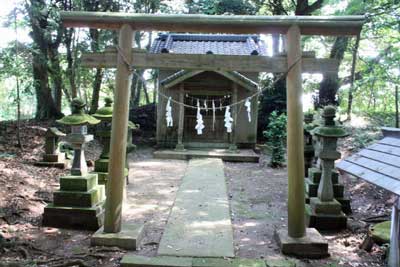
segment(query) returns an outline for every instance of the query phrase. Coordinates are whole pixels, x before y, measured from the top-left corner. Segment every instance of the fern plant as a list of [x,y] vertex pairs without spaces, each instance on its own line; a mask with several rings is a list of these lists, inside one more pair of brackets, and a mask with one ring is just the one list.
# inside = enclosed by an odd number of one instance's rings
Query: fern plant
[[267,143],[270,147],[272,152],[271,159],[269,165],[274,168],[276,168],[284,166],[285,160],[285,150],[286,130],[286,126],[287,118],[285,114],[278,115],[277,111],[273,111],[269,118],[269,123],[267,127],[267,130],[263,132],[264,136],[268,139]]

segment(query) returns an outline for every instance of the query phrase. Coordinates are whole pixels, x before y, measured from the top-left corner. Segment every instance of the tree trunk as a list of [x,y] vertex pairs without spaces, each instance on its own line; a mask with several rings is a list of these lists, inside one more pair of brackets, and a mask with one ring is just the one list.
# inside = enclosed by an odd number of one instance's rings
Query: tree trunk
[[45,56],[41,53],[33,53],[32,64],[33,62],[33,76],[37,102],[36,113],[35,118],[39,120],[45,119],[56,118],[60,117],[62,115],[56,107],[53,99],[51,93],[48,83],[47,61],[45,60]]
[[357,54],[358,48],[359,46],[360,36],[357,36],[356,42],[353,50],[352,61],[352,65],[350,79],[350,86],[348,96],[347,116],[347,120],[351,120],[351,116],[353,99],[353,94],[355,77],[355,73]]
[[50,63],[50,69],[49,73],[52,81],[54,102],[57,109],[61,114],[62,95],[62,91],[63,85],[61,70],[60,65],[59,54],[57,50],[58,49],[50,48],[49,47],[48,52]]
[[[319,88],[318,98],[316,100],[315,106],[318,108],[328,105],[338,105],[338,101],[336,97],[337,92],[339,88],[339,83],[338,72],[330,75],[324,76]],[[343,59],[346,50],[348,45],[348,37],[337,37],[331,49],[330,58],[339,60],[339,65]]]
[[72,50],[73,39],[74,33],[75,30],[72,28],[68,28],[70,29],[65,29],[64,34],[65,43],[66,49],[66,54],[67,64],[66,75],[67,75],[70,87],[70,92],[69,94],[67,90],[65,90],[66,95],[69,100],[69,101],[73,98],[77,97],[77,88],[75,80],[75,75],[74,60]]
[[46,9],[46,4],[44,0],[32,0],[26,4],[26,9],[28,12],[30,22],[32,30],[31,36],[34,42],[34,48],[32,51],[32,62],[34,85],[37,100],[36,115],[36,119],[43,119],[58,118],[62,115],[56,106],[49,87],[48,74],[48,53],[49,41],[46,35],[46,29],[48,25],[47,20],[47,16],[42,14],[40,11]]
[[103,74],[104,73],[102,69],[97,67],[95,77],[93,84],[92,99],[89,113],[93,114],[97,111],[98,107],[99,100],[99,96],[102,82]]

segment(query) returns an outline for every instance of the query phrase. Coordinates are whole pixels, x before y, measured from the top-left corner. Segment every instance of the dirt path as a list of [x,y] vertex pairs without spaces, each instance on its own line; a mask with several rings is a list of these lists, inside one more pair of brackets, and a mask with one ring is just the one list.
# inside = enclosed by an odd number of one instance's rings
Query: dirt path
[[[272,169],[267,166],[268,158],[262,155],[260,163],[256,164],[246,163],[225,163],[225,171],[228,181],[228,188],[231,199],[231,208],[234,231],[235,248],[237,256],[253,258],[272,257],[283,258],[273,237],[274,229],[287,228],[287,169]],[[306,260],[301,263],[307,266],[352,266],[357,267],[384,266],[382,259],[382,251],[378,246],[374,246],[370,254],[358,248],[365,237],[367,229],[365,224],[353,232],[346,230],[339,233],[323,233],[329,242],[329,250],[331,257],[327,259],[314,261]],[[349,193],[354,200],[352,204],[355,213],[350,216],[359,220],[371,216],[366,209],[371,209],[385,205],[377,193],[381,190],[357,180],[346,177],[344,182]]]

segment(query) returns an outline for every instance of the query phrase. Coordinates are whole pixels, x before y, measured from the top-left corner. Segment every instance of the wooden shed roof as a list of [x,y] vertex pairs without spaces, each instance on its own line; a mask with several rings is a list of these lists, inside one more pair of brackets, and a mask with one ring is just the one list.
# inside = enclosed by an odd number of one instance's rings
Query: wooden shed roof
[[387,136],[376,143],[341,161],[337,165],[338,169],[360,178],[387,190],[400,196],[400,138]]

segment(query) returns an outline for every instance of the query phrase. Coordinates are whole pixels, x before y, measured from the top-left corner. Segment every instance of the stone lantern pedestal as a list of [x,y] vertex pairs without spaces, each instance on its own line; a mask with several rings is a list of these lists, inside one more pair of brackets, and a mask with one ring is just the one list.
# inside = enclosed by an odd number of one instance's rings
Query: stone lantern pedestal
[[[106,185],[108,177],[108,169],[110,148],[111,130],[112,113],[113,109],[112,104],[113,103],[112,99],[107,97],[105,100],[105,106],[99,109],[93,116],[97,119],[101,121],[97,127],[96,134],[100,141],[103,147],[102,152],[98,160],[95,161],[93,174],[98,174],[98,180],[99,184]],[[128,176],[128,168],[125,169],[126,176]]]
[[93,139],[93,135],[87,135],[87,124],[95,124],[100,121],[82,112],[84,104],[78,99],[72,100],[72,114],[61,119],[58,122],[71,126],[71,133],[67,135],[66,141],[74,148],[74,155],[70,175],[60,177],[60,189],[53,193],[53,203],[49,204],[45,207],[42,222],[44,226],[92,230],[96,230],[101,227],[103,223],[103,219],[105,196],[105,189],[103,185],[98,185],[98,179],[97,174],[88,174],[84,151],[84,145]]
[[36,166],[38,166],[64,168],[69,164],[65,157],[65,153],[60,153],[59,148],[59,139],[65,136],[65,134],[54,127],[50,127],[46,132],[45,137],[45,152],[41,161],[35,163]]
[[306,207],[306,216],[309,227],[313,227],[319,230],[336,230],[346,228],[347,221],[347,217],[342,211],[342,206],[335,198],[333,182],[334,164],[335,160],[340,158],[340,153],[336,151],[338,138],[342,138],[348,135],[342,127],[336,126],[334,120],[336,109],[330,106],[324,108],[322,116],[324,120],[323,126],[319,126],[310,132],[317,138],[316,155],[318,156],[320,163],[321,174],[316,197],[310,197],[309,203]]

